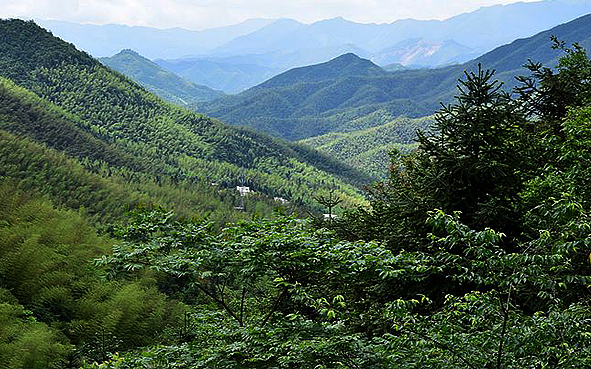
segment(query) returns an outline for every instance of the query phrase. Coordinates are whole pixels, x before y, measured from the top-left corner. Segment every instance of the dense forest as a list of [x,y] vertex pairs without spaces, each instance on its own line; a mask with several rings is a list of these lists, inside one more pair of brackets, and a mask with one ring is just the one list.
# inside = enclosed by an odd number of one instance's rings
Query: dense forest
[[[369,119],[386,121],[388,123],[365,129],[359,129],[348,132],[335,132],[302,140],[299,142],[324,152],[331,156],[362,170],[380,180],[387,178],[391,152],[407,152],[416,148],[417,131],[428,131],[434,122],[433,116],[411,119],[403,117],[395,118],[389,121],[390,115],[381,111],[377,111],[361,119],[365,122]],[[359,120],[353,120],[350,125],[360,124]]]
[[[437,113],[430,129],[417,134],[417,149],[393,155],[387,180],[365,187],[369,204],[361,202],[352,184],[363,181],[364,176],[308,148],[233,128],[167,104],[29,22],[0,20],[1,40],[0,125],[0,368],[418,368],[505,368],[591,367],[591,237],[591,61],[583,48],[554,39],[554,48],[563,55],[555,69],[531,62],[512,94],[503,91],[493,72],[482,65],[465,72],[455,100]],[[210,183],[219,173],[228,173],[227,184],[241,172],[262,193],[258,212],[237,212],[227,197],[238,196],[230,186],[218,189]],[[273,196],[285,195],[276,188],[291,189],[304,196],[303,188],[311,188],[299,207],[278,209],[271,218]],[[313,216],[312,203],[344,209],[338,218],[321,219]],[[27,44],[43,41],[43,49]]]
[[[233,207],[242,207],[240,199],[230,200],[232,196],[237,197],[236,185],[247,186],[256,194],[249,197],[251,206],[248,213],[271,214],[276,206],[273,198],[281,198],[302,211],[322,212],[322,208],[312,200],[313,195],[336,188],[345,193],[345,201],[350,204],[364,202],[358,187],[369,181],[370,177],[319,152],[297,144],[284,142],[247,129],[233,128],[199,114],[189,112],[158,98],[127,78],[103,66],[97,61],[47,32],[33,23],[16,20],[1,20],[0,31],[3,36],[0,40],[0,84],[2,119],[0,129],[21,139],[30,139],[48,149],[60,152],[83,166],[84,170],[110,181],[128,184],[153,202],[172,207],[214,212],[217,218],[243,218]],[[29,180],[36,175],[43,175],[50,180],[56,177],[50,173],[56,166],[43,166],[41,162],[22,169],[23,161],[2,157],[4,162],[0,174],[12,177],[29,177],[26,188],[39,190],[44,193],[54,191],[55,186],[45,186],[43,182]],[[51,199],[59,204],[70,195],[63,193]],[[134,197],[129,201],[112,200],[117,204],[135,202]],[[228,206],[217,207],[216,203],[224,203]]]

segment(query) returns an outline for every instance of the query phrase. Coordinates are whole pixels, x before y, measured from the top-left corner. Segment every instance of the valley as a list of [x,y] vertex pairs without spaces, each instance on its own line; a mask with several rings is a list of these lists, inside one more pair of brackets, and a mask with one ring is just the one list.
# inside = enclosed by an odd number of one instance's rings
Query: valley
[[[583,368],[591,366],[591,183],[591,2],[585,0],[491,1],[479,9],[458,1],[427,4],[450,17],[428,19],[424,1],[406,2],[400,10],[390,4],[316,2],[312,8],[303,3],[247,2],[113,1],[96,4],[74,2],[61,8],[44,0],[10,0],[0,11],[0,368],[20,369],[373,368]],[[393,15],[419,8],[416,20]]]

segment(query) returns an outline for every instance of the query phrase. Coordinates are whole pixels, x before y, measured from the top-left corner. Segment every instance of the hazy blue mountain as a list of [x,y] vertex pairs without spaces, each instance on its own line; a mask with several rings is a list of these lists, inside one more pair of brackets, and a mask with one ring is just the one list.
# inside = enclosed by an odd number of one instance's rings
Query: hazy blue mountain
[[[444,43],[453,40],[467,49],[462,51],[472,56],[484,53],[495,47],[522,37],[526,37],[591,12],[591,2],[586,0],[548,0],[542,1],[485,7],[473,12],[460,15],[441,21],[427,21],[408,19],[382,24],[362,24],[346,20],[340,17],[321,21],[307,25],[291,20],[278,20],[249,34],[239,37],[213,50],[214,55],[230,55],[263,54],[281,51],[308,50],[346,44],[353,44],[371,53],[373,61],[383,58],[382,52],[403,41],[430,42]],[[459,58],[454,57],[450,60],[443,60],[443,64]],[[389,59],[387,63],[403,61]],[[427,64],[427,62],[413,63],[416,64]],[[432,62],[441,62],[436,59]]]
[[312,51],[302,50],[289,53],[280,52],[264,54],[252,54],[229,57],[207,58],[185,58],[164,60],[160,59],[154,61],[164,68],[170,70],[186,79],[199,84],[208,86],[231,94],[239,93],[295,66],[304,66],[316,63],[318,58],[325,60],[331,59],[335,55],[354,53],[358,55],[368,55],[365,51],[351,44],[317,49]]
[[[196,31],[177,28],[163,29],[114,25],[96,25],[40,20],[39,23],[60,37],[95,56],[110,56],[123,49],[132,49],[151,59],[176,59],[186,56],[215,57],[267,55],[261,62],[243,61],[240,64],[256,64],[270,68],[287,69],[297,66],[322,62],[346,52],[352,52],[377,62],[386,64],[402,62],[385,56],[382,52],[401,42],[411,39],[434,43],[453,41],[467,48],[468,56],[451,55],[449,59],[440,57],[428,59],[414,58],[412,64],[434,66],[464,60],[491,50],[495,47],[519,38],[526,37],[591,12],[591,2],[587,0],[544,0],[540,1],[487,7],[441,21],[404,19],[382,24],[364,24],[349,21],[340,17],[306,24],[290,19],[269,20],[265,19],[252,19],[236,25]],[[293,58],[293,64],[277,65],[278,56],[297,52],[307,55],[302,59]],[[319,51],[351,44],[367,53],[351,50],[319,55]]]
[[186,80],[173,73],[168,71],[132,50],[126,49],[113,56],[99,59],[100,62],[109,67],[124,74],[139,83],[150,91],[169,101],[183,106],[200,102],[213,100],[220,97],[224,96],[224,93]]
[[[405,115],[409,117],[427,116],[435,112],[440,106],[439,102],[450,102],[456,91],[457,80],[462,77],[465,70],[475,70],[479,62],[486,68],[497,70],[497,77],[505,82],[509,90],[514,84],[514,76],[527,73],[522,67],[529,59],[549,65],[554,65],[560,55],[559,51],[551,49],[550,35],[554,35],[568,42],[576,42],[591,50],[591,14],[528,38],[517,40],[463,64],[434,69],[417,69],[387,72],[368,60],[364,60],[352,54],[343,55],[326,63],[290,70],[238,95],[225,97],[205,105],[207,113],[229,123],[250,126],[287,139],[300,139],[343,130],[352,122],[378,111],[385,111],[389,117]],[[379,125],[387,122],[371,119],[362,128]]]
[[411,69],[412,68],[403,65],[399,63],[391,63],[393,64],[388,64],[382,67],[384,70],[392,72],[395,71],[399,71]]
[[237,38],[213,50],[212,54],[224,56],[235,55],[266,54],[279,52],[288,53],[300,50],[311,50],[339,47],[343,45],[354,45],[361,49],[366,49],[365,44],[368,40],[377,36],[382,30],[374,24],[363,24],[349,21],[339,17],[320,21],[310,24],[303,24],[290,19],[284,19],[278,20],[249,34]]
[[212,53],[219,56],[230,55],[235,55],[256,54],[272,52],[286,49],[286,44],[291,44],[294,40],[287,38],[293,35],[301,33],[308,26],[292,19],[279,19],[270,24],[259,29],[251,33],[236,38],[214,49]]
[[441,41],[432,41],[414,38],[405,40],[382,50],[371,59],[376,63],[385,66],[394,64],[410,66],[441,66],[446,64],[459,63],[470,60],[478,56],[471,48],[460,44],[453,40]]
[[36,20],[37,23],[51,31],[55,35],[74,44],[79,48],[96,57],[105,57],[113,55],[123,49],[132,49],[150,59],[163,58],[179,58],[183,56],[207,54],[213,49],[236,38],[254,31],[274,21],[267,19],[250,19],[244,22],[234,25],[197,31],[179,28],[162,29],[147,27],[133,27],[115,24],[103,25],[82,24],[51,20]]
[[[350,52],[384,66],[395,63],[412,66],[436,67],[464,62],[515,39],[532,36],[536,33],[591,12],[591,0],[544,0],[540,1],[487,7],[444,20],[396,20],[390,23],[366,24],[352,22],[339,17],[306,24],[290,19],[271,20],[253,19],[236,25],[199,31],[191,31],[178,28],[166,29],[113,25],[95,26],[52,21],[39,21],[57,35],[96,56],[110,56],[123,49],[132,49],[152,60],[161,59],[179,66],[174,68],[159,61],[160,65],[194,82],[231,93],[239,92],[291,68],[320,63]],[[187,66],[186,59],[199,60],[195,66]],[[182,58],[184,63],[177,63]]]
[[200,85],[205,85],[217,90],[221,90],[227,93],[238,93],[250,87],[260,83],[282,71],[279,69],[267,67],[253,63],[248,63],[248,61],[217,59],[185,58],[171,60],[155,60],[155,63],[166,69],[171,71],[184,78]]

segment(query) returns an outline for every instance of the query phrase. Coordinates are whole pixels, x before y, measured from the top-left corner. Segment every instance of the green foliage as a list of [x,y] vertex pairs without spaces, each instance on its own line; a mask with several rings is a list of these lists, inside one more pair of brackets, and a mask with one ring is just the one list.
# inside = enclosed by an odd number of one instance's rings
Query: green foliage
[[0,306],[4,306],[1,319],[7,319],[6,334],[1,334],[1,344],[6,344],[5,350],[0,350],[0,362],[7,367],[47,368],[61,361],[67,361],[72,352],[72,344],[76,344],[83,355],[92,357],[96,360],[104,360],[107,353],[153,343],[156,336],[167,327],[175,324],[183,308],[156,290],[154,280],[149,276],[141,276],[131,283],[103,282],[97,268],[93,266],[92,259],[108,251],[112,240],[99,236],[83,215],[77,212],[53,209],[49,202],[16,189],[12,181],[3,180],[0,184],[0,269],[0,291],[10,290],[10,294],[3,293]]
[[[383,179],[387,177],[390,160],[390,152],[394,150],[408,152],[416,148],[416,130],[428,130],[433,123],[433,117],[426,117],[417,119],[397,118],[385,124],[370,128],[356,130],[349,132],[335,132],[299,141],[301,143],[310,146],[364,171],[370,174],[377,179]],[[389,119],[387,114],[380,119]]]
[[[365,175],[316,151],[263,136],[249,131],[230,128],[218,122],[162,101],[122,75],[113,72],[70,45],[59,40],[33,23],[16,20],[1,20],[0,25],[0,39],[2,74],[20,86],[4,80],[0,91],[6,104],[0,112],[7,123],[2,123],[2,128],[16,134],[24,134],[79,160],[86,170],[97,173],[102,177],[120,176],[124,183],[146,195],[150,201],[173,206],[182,212],[194,206],[201,211],[221,210],[214,216],[218,219],[236,220],[244,216],[235,210],[237,185],[248,186],[262,196],[252,196],[247,211],[252,214],[257,211],[270,215],[276,206],[272,199],[279,196],[286,199],[297,208],[306,207],[311,210],[315,205],[308,197],[335,179],[347,202],[351,204],[363,201],[355,186],[369,179]],[[184,199],[182,193],[191,188],[188,202]],[[39,52],[51,46],[55,46],[50,53]],[[116,206],[134,201],[122,200]],[[168,197],[163,199],[154,193]]]
[[577,233],[545,232],[520,246],[521,252],[507,252],[502,247],[504,235],[490,229],[475,231],[461,223],[458,218],[439,211],[430,212],[428,223],[432,230],[426,239],[427,248],[422,251],[401,251],[394,254],[376,243],[337,241],[324,230],[313,231],[304,223],[289,219],[246,222],[217,234],[204,222],[177,222],[163,208],[137,212],[119,234],[128,242],[114,248],[114,254],[99,259],[99,264],[110,265],[114,276],[130,278],[146,267],[183,281],[184,293],[201,294],[192,300],[193,310],[179,343],[150,347],[101,364],[103,368],[192,367],[234,368],[239,367],[370,367],[515,367],[588,366],[587,347],[590,335],[587,326],[591,315],[586,302],[579,300],[590,279],[587,273],[579,274],[578,251],[590,247],[570,240]]
[[235,96],[226,97],[205,105],[204,112],[231,124],[246,125],[274,135],[292,140],[298,140],[330,133],[346,131],[352,121],[361,120],[377,112],[386,112],[393,117],[359,128],[367,128],[383,124],[397,117],[403,116],[416,118],[435,114],[441,101],[447,104],[453,101],[457,82],[465,70],[476,70],[479,63],[497,71],[497,78],[504,82],[508,91],[518,84],[514,77],[527,71],[522,67],[529,59],[549,65],[556,65],[561,53],[547,47],[551,35],[578,43],[589,51],[591,47],[591,19],[588,15],[538,34],[497,48],[471,61],[462,64],[433,69],[407,70],[388,72],[365,60],[345,55],[326,63],[290,70]]
[[224,96],[224,93],[217,91],[205,86],[201,86],[180,77],[166,70],[135,52],[128,49],[122,51],[111,57],[99,59],[101,63],[127,76],[140,84],[150,91],[168,101],[184,106],[204,101],[209,101]]
[[61,361],[71,349],[65,338],[56,330],[43,323],[37,321],[32,312],[24,309],[6,289],[0,287],[0,368],[29,369],[37,369],[58,368]]
[[486,225],[513,232],[511,222],[518,214],[515,204],[517,196],[521,189],[520,172],[523,172],[523,152],[520,140],[526,119],[520,114],[519,106],[512,101],[509,95],[500,91],[501,85],[496,81],[491,80],[494,72],[481,70],[480,65],[477,72],[466,73],[466,78],[458,87],[460,91],[456,104],[444,107],[436,116],[436,122],[432,134],[423,134],[419,132],[418,140],[424,166],[423,191],[428,191],[433,205],[449,211],[460,211],[469,224],[478,228]]
[[555,129],[555,134],[559,130],[560,120],[566,115],[568,108],[582,106],[589,103],[591,99],[591,86],[589,82],[591,75],[591,62],[588,58],[585,49],[575,42],[572,49],[566,47],[565,43],[558,40],[556,36],[552,36],[553,48],[561,50],[567,55],[560,59],[555,71],[544,66],[540,63],[529,62],[526,66],[532,74],[531,78],[523,76],[517,78],[522,84],[516,89],[529,108],[529,113],[537,117],[546,125],[551,126]]

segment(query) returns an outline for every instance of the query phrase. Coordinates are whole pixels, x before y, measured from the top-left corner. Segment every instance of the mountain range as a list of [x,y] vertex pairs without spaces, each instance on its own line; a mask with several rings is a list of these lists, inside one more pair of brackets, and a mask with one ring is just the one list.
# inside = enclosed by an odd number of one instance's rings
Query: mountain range
[[99,58],[100,62],[107,66],[124,74],[139,83],[151,92],[171,102],[184,106],[201,102],[214,100],[225,95],[223,92],[212,89],[206,86],[198,85],[190,81],[186,80],[163,68],[132,50],[126,49],[111,57]]
[[[123,216],[126,204],[154,202],[172,207],[184,214],[207,213],[224,222],[244,216],[242,211],[271,214],[277,197],[287,200],[294,209],[321,209],[313,200],[313,194],[337,188],[346,203],[363,202],[358,186],[371,180],[369,176],[305,146],[276,139],[249,130],[230,127],[220,122],[167,103],[126,77],[104,66],[87,54],[54,36],[31,21],[14,20],[0,20],[0,136],[2,152],[0,156],[0,177],[15,182],[18,187],[48,196],[54,204],[77,209],[83,207],[93,216]],[[242,206],[236,189],[237,185],[247,186],[256,193]]]
[[519,38],[532,36],[536,33],[591,12],[591,2],[584,0],[546,0],[487,7],[441,21],[405,19],[382,24],[362,24],[339,18],[328,19],[305,25],[293,19],[252,19],[237,25],[199,31],[174,28],[163,30],[145,27],[130,27],[118,25],[91,25],[41,20],[40,24],[51,30],[58,36],[99,57],[111,56],[123,49],[132,49],[162,66],[195,83],[230,93],[236,93],[253,86],[276,74],[292,68],[323,62],[342,54],[350,52],[383,66],[396,63],[418,67],[433,67],[468,61],[496,47]]
[[[569,43],[576,42],[587,49],[591,50],[591,14],[523,39],[519,39],[491,51],[467,63],[434,69],[418,69],[389,72],[368,60],[352,54],[345,54],[325,63],[292,69],[237,95],[224,97],[204,105],[205,113],[232,124],[246,126],[292,140],[297,140],[322,134],[367,128],[385,123],[398,116],[419,117],[433,114],[440,107],[440,102],[447,103],[455,96],[457,80],[463,76],[464,71],[474,71],[480,63],[484,69],[496,69],[496,77],[506,84],[505,89],[510,90],[515,84],[515,76],[528,73],[523,67],[530,59],[550,66],[556,64],[561,51],[552,49],[551,35]],[[375,112],[379,112],[386,118],[382,121],[375,119]]]

